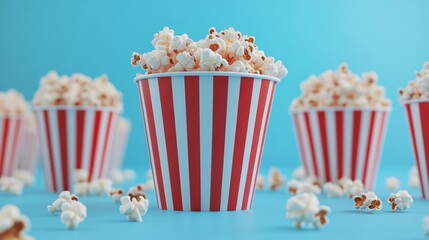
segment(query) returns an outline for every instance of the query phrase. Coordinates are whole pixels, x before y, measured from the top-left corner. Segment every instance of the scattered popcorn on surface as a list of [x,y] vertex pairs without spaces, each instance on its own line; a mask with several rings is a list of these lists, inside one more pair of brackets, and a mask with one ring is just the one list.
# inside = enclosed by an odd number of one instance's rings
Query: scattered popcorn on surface
[[55,72],[51,71],[41,79],[39,89],[36,93],[33,100],[33,105],[38,106],[89,106],[122,108],[122,98],[121,94],[108,80],[107,76],[103,75],[98,78],[93,80],[89,77],[82,74],[74,74],[69,77],[67,76],[60,76]]
[[205,39],[195,42],[185,34],[180,36],[174,35],[174,31],[166,27],[155,35],[152,43],[154,50],[145,54],[133,53],[131,59],[131,65],[136,66],[141,66],[148,74],[164,72],[205,71],[220,71],[239,72],[268,75],[281,79],[287,75],[287,70],[283,65],[281,61],[276,61],[271,57],[266,57],[263,51],[259,50],[255,42],[255,38],[251,36],[243,35],[231,27],[218,33],[214,28],[210,28],[208,34]]
[[293,174],[293,178],[296,180],[300,181],[304,181],[306,178],[305,169],[301,166],[299,167],[295,169],[294,168]]
[[423,227],[425,232],[428,237],[429,235],[429,215],[427,216],[425,216],[423,220]]
[[301,228],[305,226],[312,226],[315,228],[322,228],[326,226],[329,222],[327,216],[330,212],[330,208],[326,206],[320,206],[319,200],[315,194],[309,193],[302,193],[288,199],[286,206],[286,215],[287,219],[293,223],[296,228]]
[[89,183],[89,192],[91,195],[100,196],[108,194],[111,191],[112,187],[112,180],[105,178],[101,178],[103,179],[96,179]]
[[294,179],[291,179],[287,184],[287,192],[288,192],[293,195],[295,195],[303,193],[307,193],[320,194],[321,190],[319,186],[312,181],[308,179],[304,181],[298,181]]
[[420,186],[420,178],[418,172],[417,166],[413,166],[410,170],[409,172],[409,176],[408,185],[410,188],[419,188]]
[[328,197],[332,198],[336,198],[344,196],[344,192],[341,186],[337,184],[329,182],[323,185],[323,190],[326,194]]
[[383,108],[390,107],[391,103],[385,96],[385,91],[383,87],[376,85],[377,79],[377,75],[374,73],[364,73],[361,79],[358,75],[354,75],[348,68],[346,64],[342,64],[336,72],[328,71],[321,74],[320,77],[314,76],[310,76],[309,79],[301,84],[302,95],[293,102],[292,107],[294,109],[333,107],[364,107]]
[[116,190],[111,190],[109,194],[109,197],[113,199],[115,203],[119,203],[121,198],[124,194],[123,190],[122,189],[118,189]]
[[257,176],[256,185],[256,190],[263,190],[265,186],[265,177],[261,175],[259,175]]
[[366,193],[363,193],[359,195],[354,196],[354,206],[356,209],[367,210],[370,212],[379,211],[381,210],[382,206],[382,202],[377,196],[374,192],[370,192]]
[[70,202],[65,202],[62,206],[61,220],[62,222],[68,229],[72,230],[77,228],[81,222],[85,221],[84,220],[87,216],[87,209],[85,205],[78,201],[68,201]]
[[0,117],[7,116],[22,116],[27,114],[30,112],[28,108],[28,106],[24,98],[20,93],[13,89],[11,89],[5,92],[0,92]]
[[429,97],[429,62],[425,62],[422,70],[416,73],[416,79],[409,82],[407,86],[403,89],[399,89],[400,100],[403,101],[422,99],[428,99]]
[[18,196],[22,194],[24,187],[24,183],[20,180],[13,177],[10,177],[4,176],[0,178],[0,192],[9,193]]
[[82,169],[76,169],[75,171],[74,178],[75,182],[74,187],[74,192],[78,195],[85,196],[89,194],[89,187],[90,185],[88,181],[88,173],[86,170]]
[[21,214],[19,208],[13,205],[4,205],[0,210],[0,240],[33,240],[33,238],[25,235],[25,234],[30,228],[30,223],[29,219],[25,216]]
[[138,196],[140,195],[145,196],[145,185],[143,184],[138,184],[138,185],[131,187],[128,192],[129,196],[131,194],[133,196]]
[[399,189],[399,188],[401,184],[400,185],[400,180],[398,178],[394,177],[390,177],[386,179],[385,183],[388,190],[395,190]]
[[126,215],[129,221],[133,221],[142,222],[142,218],[146,213],[148,209],[149,202],[144,196],[132,197],[128,196],[124,196],[120,198],[121,205],[119,209],[119,210],[121,214]]
[[286,179],[285,178],[279,169],[275,167],[271,167],[269,172],[268,179],[268,183],[270,190],[272,190],[274,191],[279,189],[282,188],[285,183]]
[[123,183],[127,181],[133,181],[135,178],[136,174],[134,170],[130,169],[121,170],[117,169],[112,171],[110,176],[113,184],[119,184]]
[[14,171],[14,178],[20,181],[26,186],[30,186],[34,184],[34,177],[32,173],[26,170],[21,169]]
[[361,180],[355,180],[353,181],[349,179],[345,178],[344,178],[339,181],[339,185],[342,186],[345,196],[351,198],[353,197],[361,194],[364,193],[364,186]]
[[409,193],[405,190],[401,190],[396,193],[397,194],[391,193],[389,199],[388,197],[388,202],[391,207],[393,211],[404,210],[410,208],[413,203],[413,199]]
[[59,198],[55,200],[52,204],[47,207],[49,213],[53,214],[58,213],[62,211],[62,206],[66,203],[72,202],[73,201],[77,201],[79,200],[77,196],[73,194],[72,194],[68,191],[63,191],[59,196]]

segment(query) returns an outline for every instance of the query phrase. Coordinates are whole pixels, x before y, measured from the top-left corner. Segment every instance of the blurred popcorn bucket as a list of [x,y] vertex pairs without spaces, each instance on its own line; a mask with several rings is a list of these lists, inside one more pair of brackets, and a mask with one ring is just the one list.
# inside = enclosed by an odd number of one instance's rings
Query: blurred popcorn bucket
[[109,174],[116,170],[120,170],[122,167],[122,165],[125,153],[127,147],[128,139],[131,128],[130,121],[122,117],[120,117],[115,133],[114,141],[112,150],[110,163],[109,168]]
[[261,75],[224,72],[181,72],[144,75],[140,75],[135,78],[139,92],[152,171],[154,178],[158,207],[165,210],[188,211],[233,211],[251,209],[256,182],[275,86],[279,79]]
[[0,116],[0,177],[5,176],[12,176],[18,165],[18,152],[20,144],[22,139],[23,119],[22,117],[10,116]]
[[305,109],[295,109],[291,110],[295,130],[302,164],[305,170],[307,176],[312,176],[317,178],[322,184],[328,182],[335,182],[344,177],[354,180],[361,180],[364,184],[366,190],[373,190],[378,170],[390,108],[341,107],[333,108]]
[[20,146],[18,165],[18,169],[26,170],[34,174],[36,168],[37,160],[39,155],[38,138],[35,120],[34,114],[30,114],[25,120],[22,132],[22,140]]
[[42,106],[34,108],[39,136],[40,148],[46,187],[49,192],[60,192],[66,190],[73,190],[74,174],[76,169],[83,169],[87,171],[89,176],[89,181],[107,176],[109,162],[112,149],[113,140],[119,116],[119,110],[115,108],[103,107]]
[[411,138],[415,161],[417,166],[420,181],[420,185],[422,193],[422,197],[425,199],[429,198],[429,100],[410,100],[401,102],[404,105],[409,127]]

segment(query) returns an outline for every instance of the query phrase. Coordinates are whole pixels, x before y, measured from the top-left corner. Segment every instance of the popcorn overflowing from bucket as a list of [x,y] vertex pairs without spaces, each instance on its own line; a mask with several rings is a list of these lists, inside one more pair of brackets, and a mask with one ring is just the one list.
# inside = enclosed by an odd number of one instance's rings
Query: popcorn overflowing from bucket
[[0,92],[0,117],[5,116],[23,116],[23,115],[28,113],[29,111],[28,106],[24,98],[20,93],[13,89],[11,89],[5,92]]
[[416,79],[409,82],[407,86],[403,89],[399,89],[400,100],[403,101],[421,99],[429,99],[429,62],[425,62],[423,66],[423,69],[416,73]]

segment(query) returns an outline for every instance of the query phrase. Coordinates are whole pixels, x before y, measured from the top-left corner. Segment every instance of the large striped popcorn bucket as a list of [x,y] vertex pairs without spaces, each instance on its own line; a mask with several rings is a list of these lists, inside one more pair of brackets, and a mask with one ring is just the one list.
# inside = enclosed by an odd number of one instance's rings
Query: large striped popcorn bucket
[[0,177],[5,176],[12,176],[18,165],[18,152],[22,137],[23,120],[22,117],[10,116],[0,116]]
[[34,109],[40,141],[40,148],[42,159],[42,163],[45,179],[46,187],[49,192],[60,192],[66,190],[73,190],[74,182],[74,174],[76,169],[83,169],[87,171],[89,175],[88,180],[90,181],[107,176],[109,163],[113,140],[119,115],[118,109],[103,107],[87,107],[47,106],[45,107],[35,107]]
[[120,170],[122,167],[122,165],[125,153],[127,147],[128,139],[131,128],[130,121],[122,117],[119,120],[115,133],[114,141],[112,150],[110,163],[109,168],[109,174],[116,170]]
[[359,107],[341,107],[337,108],[306,109],[304,110],[297,109],[292,111],[293,122],[296,133],[301,160],[307,176],[312,176],[317,178],[321,184],[328,182],[335,182],[344,177],[354,180],[361,180],[367,190],[372,190],[374,187],[378,170],[390,109],[379,109]]
[[37,131],[34,114],[32,114],[25,118],[24,125],[22,132],[22,140],[20,146],[18,165],[18,169],[26,170],[34,174],[36,168],[37,160],[39,156],[39,143]]
[[402,102],[405,108],[409,126],[411,138],[415,161],[417,166],[422,194],[422,197],[425,199],[429,198],[429,100],[411,100]]
[[178,73],[166,73],[136,76],[135,80],[138,86],[140,97],[148,146],[158,205],[159,209],[182,211],[226,211],[245,210],[251,208],[260,161],[275,87],[279,79],[266,76],[225,72],[182,72]]

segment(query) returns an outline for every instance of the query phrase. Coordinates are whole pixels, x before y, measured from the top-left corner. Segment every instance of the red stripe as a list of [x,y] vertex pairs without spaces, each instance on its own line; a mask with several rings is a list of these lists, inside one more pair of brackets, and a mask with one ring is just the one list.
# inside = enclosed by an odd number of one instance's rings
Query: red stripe
[[370,178],[372,180],[368,181],[370,187],[368,188],[372,188],[374,184],[377,171],[378,164],[382,147],[381,145],[384,137],[384,132],[386,128],[385,126],[388,112],[386,112],[385,112],[379,114],[382,114],[382,118],[381,123],[379,129],[380,132],[378,137],[376,150],[376,154],[373,160],[373,167]]
[[301,124],[299,121],[298,117],[300,113],[294,113],[293,115],[294,125],[295,127],[298,140],[298,144],[299,150],[301,154],[301,157],[304,169],[305,169],[305,173],[308,175],[310,171],[309,172],[309,167],[307,161],[308,161],[304,147],[304,142],[301,130]]
[[[1,154],[0,159],[0,176],[4,175],[3,174],[3,171],[4,165],[7,160],[5,155],[6,153],[7,146],[6,146],[8,134],[9,130],[10,120],[9,118],[4,118],[3,121],[3,127],[2,146],[0,154]],[[7,174],[5,173],[4,173],[5,176]]]
[[7,171],[7,175],[12,176],[17,165],[16,166],[18,159],[16,156],[16,153],[17,151],[20,138],[20,132],[21,126],[22,121],[17,119],[15,121],[14,119],[15,125],[15,130],[13,138],[11,139],[12,141],[11,155],[9,161],[9,168]]
[[60,158],[61,165],[63,188],[61,189],[66,190],[70,190],[69,185],[69,178],[68,161],[69,163],[68,155],[67,128],[67,123],[66,110],[58,110],[57,112],[58,124],[59,140],[60,148],[60,154],[61,160]]
[[235,137],[233,157],[231,176],[228,205],[228,211],[237,210],[237,202],[242,171],[243,160],[246,141],[247,134],[250,109],[254,79],[246,77],[242,77],[241,79],[238,108]]
[[189,173],[190,197],[190,201],[191,211],[201,211],[201,188],[200,157],[200,106],[199,101],[200,97],[199,92],[199,76],[185,76],[184,84],[185,88],[186,108],[187,132],[188,159]]
[[427,198],[424,196],[426,196],[421,173],[424,170],[422,169],[421,169],[416,140],[415,131],[413,120],[413,117],[411,111],[411,105],[409,104],[405,104],[408,120],[413,146],[414,153],[417,166],[418,170],[420,184],[423,198]]
[[158,81],[160,97],[163,119],[165,137],[170,179],[171,189],[173,201],[173,206],[174,210],[183,211],[180,177],[180,172],[178,160],[177,140],[176,135],[175,120],[172,87],[171,77],[159,77]]
[[156,174],[159,191],[160,200],[161,204],[161,209],[167,210],[164,188],[164,185],[162,179],[162,175],[160,163],[159,148],[158,150],[157,135],[155,129],[155,124],[152,105],[149,84],[148,79],[143,79],[145,80],[141,80],[143,95],[145,104],[147,119],[148,117],[148,125],[150,133],[150,138],[154,160]]
[[373,111],[371,113],[369,129],[369,132],[367,140],[367,145],[365,157],[365,161],[363,169],[363,174],[362,181],[364,185],[366,184],[367,172],[370,168],[370,155],[372,143],[374,127],[374,125],[376,113],[377,112]]
[[213,102],[212,147],[211,177],[210,196],[210,211],[219,211],[221,202],[222,178],[223,170],[224,152],[225,142],[226,120],[227,105],[228,89],[228,76],[213,76]]
[[76,113],[76,169],[82,169],[83,167],[83,163],[82,156],[84,141],[84,137],[85,111],[83,110],[77,110]]
[[49,160],[50,164],[52,181],[53,185],[53,191],[57,193],[58,189],[55,172],[55,165],[54,161],[52,145],[50,131],[50,125],[49,120],[48,111],[43,111],[44,119],[46,134],[47,142],[48,146]]
[[[274,96],[274,92],[276,85],[276,83],[271,81],[272,87],[270,94],[271,98],[270,97],[269,105],[267,110],[266,121],[265,120],[263,135],[261,143],[260,152],[259,152],[256,175],[254,181],[253,186],[257,185],[256,184],[257,177],[259,173],[259,170],[261,161],[262,153],[264,148],[264,144],[266,135],[269,118],[270,116],[271,108]],[[255,187],[254,186],[252,195],[251,200],[250,209],[253,204],[254,195],[255,191]],[[265,79],[262,81],[270,81]]]
[[[103,176],[105,175],[104,173],[105,165],[109,163],[106,163],[106,156],[108,149],[108,147],[107,149],[112,134],[112,120],[114,113],[112,112],[110,112],[108,118],[107,128],[105,137],[104,142],[104,144],[102,156],[100,166],[98,177],[99,178],[105,177]],[[114,132],[114,129],[113,130]]]
[[320,131],[321,140],[322,144],[323,158],[325,174],[325,178],[324,180],[328,182],[331,182],[329,158],[328,142],[327,138],[326,121],[326,115],[324,111],[320,111],[319,113],[318,111],[318,116]]
[[[429,166],[428,162],[429,158],[429,125],[428,127],[429,119],[429,103],[425,102],[421,102],[423,103],[419,103],[419,107],[421,120],[421,126],[424,145],[424,149],[426,158],[426,169],[421,169],[427,173],[425,174],[429,174]],[[422,187],[423,189],[423,184]],[[426,188],[425,191],[427,190]]]
[[314,144],[312,135],[311,126],[309,118],[309,114],[308,112],[304,112],[304,118],[307,130],[308,137],[310,144],[310,148],[311,152],[312,160],[314,171],[315,177],[319,177],[317,161],[316,162],[316,157]]
[[93,134],[91,146],[91,152],[90,159],[89,172],[88,179],[90,182],[94,179],[92,178],[94,174],[94,172],[93,174],[96,158],[97,146],[100,128],[101,115],[101,111],[95,111],[95,116],[93,128]]
[[351,179],[355,181],[357,169],[357,160],[359,145],[360,134],[360,130],[361,118],[362,113],[359,109],[359,111],[354,111],[353,114],[353,124],[352,143],[352,148],[351,175]]
[[258,142],[260,135],[262,131],[262,121],[265,104],[266,104],[269,84],[269,81],[262,81],[259,96],[256,115],[255,123],[250,154],[249,159],[249,163],[243,196],[242,209],[243,210],[247,209],[251,187],[252,178],[256,160],[256,154],[258,146]]
[[337,156],[337,178],[340,179],[343,177],[343,166],[344,162],[343,155],[344,151],[343,147],[344,143],[343,138],[343,131],[344,133],[343,126],[343,111],[337,111],[335,112],[336,132],[336,136]]

